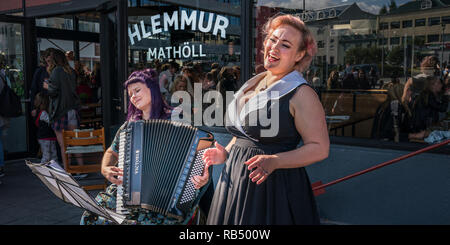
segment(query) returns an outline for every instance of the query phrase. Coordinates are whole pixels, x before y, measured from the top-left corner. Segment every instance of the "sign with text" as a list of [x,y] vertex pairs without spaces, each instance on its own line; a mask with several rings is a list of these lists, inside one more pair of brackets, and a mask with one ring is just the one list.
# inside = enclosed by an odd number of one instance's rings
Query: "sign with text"
[[[143,19],[139,23],[131,24],[128,28],[128,34],[131,46],[145,38],[149,38],[154,35],[164,32],[168,32],[171,27],[174,31],[181,30],[199,31],[205,33],[211,32],[211,34],[216,36],[220,35],[221,38],[226,38],[226,29],[229,25],[229,21],[226,17],[217,14],[194,10],[189,12],[185,10],[171,12],[170,14],[166,12],[149,17],[150,23],[145,23]],[[203,48],[202,44],[190,44],[184,41],[183,45],[162,47],[149,47],[147,55],[147,60],[158,59],[174,59],[202,57],[206,56],[203,52]]]

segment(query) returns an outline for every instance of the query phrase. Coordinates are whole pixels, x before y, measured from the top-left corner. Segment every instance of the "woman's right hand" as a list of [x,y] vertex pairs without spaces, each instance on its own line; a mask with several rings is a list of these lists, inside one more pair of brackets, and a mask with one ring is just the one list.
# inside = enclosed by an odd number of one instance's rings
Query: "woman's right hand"
[[103,167],[101,173],[102,171],[102,174],[106,179],[112,183],[117,185],[121,185],[123,182],[122,178],[123,174],[123,170],[117,167],[113,166],[106,166],[108,167]]
[[228,153],[224,147],[217,142],[215,142],[215,148],[210,148],[206,150],[205,151],[202,158],[206,165],[215,165],[224,163],[226,161]]

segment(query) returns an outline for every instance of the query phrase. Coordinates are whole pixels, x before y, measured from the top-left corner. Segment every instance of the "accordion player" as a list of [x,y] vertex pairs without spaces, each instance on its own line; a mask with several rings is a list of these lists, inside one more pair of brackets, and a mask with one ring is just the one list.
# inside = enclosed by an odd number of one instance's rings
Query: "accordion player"
[[198,203],[203,193],[194,188],[191,177],[203,174],[204,164],[202,159],[203,151],[212,146],[214,138],[211,133],[183,123],[160,119],[142,120],[128,123],[125,129],[120,134],[118,167],[123,169],[123,184],[117,190],[116,213],[127,214],[130,208],[141,208],[155,212],[167,217],[176,219],[180,222],[186,219],[193,209]]

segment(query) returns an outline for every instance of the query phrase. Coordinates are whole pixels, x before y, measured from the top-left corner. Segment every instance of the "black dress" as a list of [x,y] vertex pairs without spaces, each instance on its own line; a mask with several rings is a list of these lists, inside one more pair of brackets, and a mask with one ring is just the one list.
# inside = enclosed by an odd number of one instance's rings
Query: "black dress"
[[[257,154],[274,154],[295,149],[300,142],[301,138],[295,127],[294,119],[289,112],[289,101],[298,89],[294,89],[276,100],[269,100],[265,107],[249,113],[245,118],[247,123],[242,126],[244,133],[235,126],[227,126],[227,130],[238,139],[232,147],[224,168],[218,181],[208,217],[207,224],[269,225],[300,224],[316,224],[320,223],[315,201],[308,176],[304,168],[286,169],[278,169],[271,173],[263,183],[258,185],[250,180],[249,176],[250,172],[244,162]],[[254,113],[267,113],[269,118],[271,117],[273,105],[279,102],[279,132],[273,137],[261,137],[261,129],[268,129],[258,122],[255,126],[247,126],[249,117]],[[296,79],[304,79],[297,74]],[[301,83],[300,86],[307,83]]]

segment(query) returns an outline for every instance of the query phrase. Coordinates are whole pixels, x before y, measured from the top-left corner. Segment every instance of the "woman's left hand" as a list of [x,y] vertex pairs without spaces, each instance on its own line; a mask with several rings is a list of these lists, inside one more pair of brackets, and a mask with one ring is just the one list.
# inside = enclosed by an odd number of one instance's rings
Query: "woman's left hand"
[[248,170],[256,169],[250,173],[249,178],[258,185],[265,181],[268,177],[276,168],[276,161],[278,157],[275,155],[256,155],[251,158],[244,163],[244,164],[248,165]]

